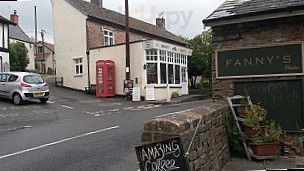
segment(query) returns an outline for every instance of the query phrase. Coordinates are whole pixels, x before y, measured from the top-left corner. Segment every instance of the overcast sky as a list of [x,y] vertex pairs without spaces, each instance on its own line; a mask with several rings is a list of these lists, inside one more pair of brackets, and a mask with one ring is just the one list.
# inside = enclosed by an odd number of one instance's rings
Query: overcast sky
[[[166,19],[166,28],[174,34],[182,35],[189,38],[192,38],[203,31],[204,27],[202,23],[202,20],[212,13],[220,4],[226,0],[129,0],[129,4],[130,16],[143,20],[150,23],[155,24],[155,17],[162,16]],[[52,10],[50,0],[18,0],[18,2],[0,1],[0,14],[6,18],[9,19],[10,14],[16,9],[19,15],[19,26],[30,36],[34,36],[34,6],[37,6],[38,24],[38,31],[42,29],[46,31],[46,41],[53,43]],[[105,8],[117,11],[123,13],[124,11],[124,0],[103,0],[104,6]],[[37,38],[41,39],[40,34]]]

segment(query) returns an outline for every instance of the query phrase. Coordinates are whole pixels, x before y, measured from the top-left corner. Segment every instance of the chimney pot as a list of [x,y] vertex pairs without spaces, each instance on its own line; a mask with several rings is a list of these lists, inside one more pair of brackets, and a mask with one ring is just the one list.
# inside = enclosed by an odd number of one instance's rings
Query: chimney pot
[[18,24],[19,20],[19,17],[17,13],[17,10],[14,10],[14,13],[10,15],[10,18],[11,22],[16,23],[14,24]]
[[166,29],[165,26],[165,19],[163,18],[156,18],[156,26],[157,26],[161,28]]

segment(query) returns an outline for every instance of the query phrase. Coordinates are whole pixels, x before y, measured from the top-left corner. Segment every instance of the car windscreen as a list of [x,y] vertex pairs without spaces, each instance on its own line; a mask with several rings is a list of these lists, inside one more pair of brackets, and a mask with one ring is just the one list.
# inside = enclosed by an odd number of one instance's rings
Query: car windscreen
[[33,84],[41,84],[45,82],[42,76],[38,75],[28,75],[23,77],[23,81],[26,83]]

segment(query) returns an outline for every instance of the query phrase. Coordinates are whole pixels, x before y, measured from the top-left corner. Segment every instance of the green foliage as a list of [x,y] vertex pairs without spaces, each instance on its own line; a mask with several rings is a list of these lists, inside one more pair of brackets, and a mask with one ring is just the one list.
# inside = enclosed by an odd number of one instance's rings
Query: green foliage
[[195,88],[200,89],[202,89],[204,87],[204,83],[200,82],[201,83],[196,83],[196,84]]
[[24,44],[25,43],[18,42],[16,43],[11,43],[10,46],[10,67],[11,71],[26,71],[26,68],[29,63],[29,59],[27,57],[28,51]]
[[280,125],[278,124],[273,120],[271,120],[271,122],[265,127],[265,131],[257,136],[253,138],[253,142],[256,143],[264,143],[279,142],[283,133]]
[[230,149],[233,151],[242,151],[244,150],[242,142],[245,138],[245,134],[244,136],[243,132],[240,132],[237,126],[231,121],[230,117],[227,116],[226,119],[226,123],[225,125],[228,137],[228,141]]
[[191,46],[193,50],[192,55],[188,60],[188,75],[190,79],[191,84],[191,88],[195,86],[196,76],[201,76],[209,78],[210,81],[211,79],[211,71],[212,51],[212,37],[211,30],[209,30],[203,32],[192,39],[187,41]]
[[171,93],[171,97],[178,97],[179,95],[179,93],[175,91]]
[[244,125],[251,126],[259,126],[261,122],[265,120],[267,115],[267,110],[263,108],[259,105],[253,105],[252,107],[246,108],[246,117],[243,123]]

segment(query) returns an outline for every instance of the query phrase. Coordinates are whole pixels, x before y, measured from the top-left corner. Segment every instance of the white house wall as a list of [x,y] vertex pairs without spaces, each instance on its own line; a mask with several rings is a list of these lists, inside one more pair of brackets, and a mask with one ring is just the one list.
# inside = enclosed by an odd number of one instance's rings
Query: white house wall
[[[90,51],[90,70],[91,82],[92,84],[96,84],[96,61],[101,60],[111,60],[115,62],[115,72],[116,90],[116,94],[120,95],[124,95],[125,94],[123,90],[123,82],[125,79],[125,68],[126,64],[125,59],[125,45],[121,45],[119,46],[115,46],[96,49]],[[130,69],[131,67],[131,80],[134,80],[134,85],[135,87],[139,87],[141,88],[141,92],[143,92],[143,77],[142,79],[143,65],[144,51],[142,42],[138,42],[140,43],[132,43],[130,46],[130,59],[131,63]],[[138,84],[135,84],[135,78],[138,78]]]
[[0,69],[5,72],[6,72],[10,71],[10,67],[9,63],[10,65],[9,58],[9,53],[5,52],[0,52],[0,56],[2,56],[2,69],[0,66]]
[[[87,86],[87,80],[86,41],[86,19],[87,17],[63,0],[51,0],[52,7],[54,34],[55,54],[57,70],[56,77],[63,77],[63,82],[64,86],[82,90]],[[80,76],[75,76],[75,68],[74,59],[82,57],[83,65],[83,74]]]

